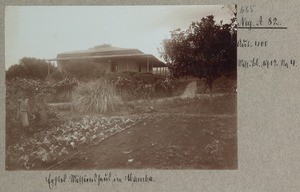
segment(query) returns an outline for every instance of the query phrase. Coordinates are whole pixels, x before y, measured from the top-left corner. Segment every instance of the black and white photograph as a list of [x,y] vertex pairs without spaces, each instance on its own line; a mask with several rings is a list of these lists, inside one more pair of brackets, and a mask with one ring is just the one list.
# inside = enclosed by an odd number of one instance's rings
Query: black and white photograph
[[5,167],[5,171],[32,170],[103,170],[114,169],[137,170],[151,169],[160,170],[238,170],[237,103],[237,5],[182,5],[128,6],[5,6]]

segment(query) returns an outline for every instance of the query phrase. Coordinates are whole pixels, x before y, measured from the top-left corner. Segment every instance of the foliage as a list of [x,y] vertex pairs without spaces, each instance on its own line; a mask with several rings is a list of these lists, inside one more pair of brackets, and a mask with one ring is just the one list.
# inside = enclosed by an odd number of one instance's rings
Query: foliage
[[116,110],[117,108],[122,102],[121,98],[118,96],[115,87],[111,84],[104,80],[99,80],[97,81],[92,81],[88,83],[80,85],[76,88],[73,94],[73,101],[74,109],[82,113],[103,113],[112,112]]
[[72,93],[79,84],[79,80],[76,78],[66,78],[56,83],[52,84],[52,87],[54,91],[53,100],[53,102],[67,102],[71,101],[72,97]]
[[30,126],[35,129],[38,129],[42,127],[47,127],[52,126],[52,120],[57,118],[56,112],[49,107],[47,103],[51,97],[53,90],[50,84],[46,82],[40,80],[26,79],[18,78],[6,81],[6,129],[9,135],[15,132],[19,132],[20,126],[20,121],[17,115],[19,110],[20,104],[20,100],[23,98],[29,98],[29,104],[30,108],[29,117]]
[[54,84],[60,81],[62,81],[67,78],[68,79],[72,79],[76,78],[78,81],[82,81],[89,80],[89,78],[87,77],[80,77],[76,75],[69,72],[63,71],[58,71],[58,70],[54,72],[49,75],[46,80],[47,80],[54,83]]
[[97,63],[93,61],[81,59],[82,60],[72,60],[64,61],[63,66],[64,64],[64,70],[65,72],[73,75],[79,78],[87,78],[91,79],[100,78],[105,74],[105,69],[100,67],[99,63]]
[[55,91],[57,93],[59,93],[65,91],[72,91],[79,83],[79,81],[75,78],[67,78],[63,79],[64,80],[58,82],[58,83],[53,84],[52,87]]
[[178,29],[171,32],[171,38],[163,40],[162,44],[162,48],[160,51],[162,58],[168,63],[171,75],[176,78],[184,76],[192,76],[200,78],[205,78],[208,85],[211,91],[212,86],[212,82],[223,74],[230,73],[236,71],[236,30],[234,26],[235,19],[232,19],[231,24],[215,24],[214,16],[210,15],[205,18],[202,18],[200,22],[193,22],[186,31]]
[[171,96],[174,88],[174,84],[173,80],[160,75],[149,74],[131,73],[125,73],[123,74],[115,74],[107,75],[102,79],[81,84],[74,90],[73,95],[73,103],[74,109],[83,113],[107,113],[116,111],[118,109],[122,108],[123,101],[130,101],[138,99],[148,99],[152,98],[159,97]]
[[90,116],[86,116],[77,121],[70,121],[44,132],[41,132],[31,137],[16,144],[9,145],[7,151],[7,156],[9,167],[17,167],[31,169],[35,167],[39,168],[44,163],[49,166],[49,165],[70,155],[84,146],[86,146],[91,143],[100,142],[104,139],[128,128],[141,121],[141,118],[137,116],[125,117],[108,117]]
[[48,76],[47,80],[54,81],[59,81],[64,79],[64,77],[62,76],[64,76],[61,72],[57,71],[56,71],[52,73]]
[[171,96],[174,88],[174,83],[173,79],[167,78],[163,76],[155,74],[139,73],[128,72],[126,73],[120,74],[107,76],[107,79],[115,86],[118,93],[124,100],[145,99],[160,97]]
[[23,78],[40,79],[45,80],[48,74],[48,72],[52,73],[56,71],[57,71],[56,67],[50,63],[46,62],[45,60],[27,57],[25,57],[20,60],[19,64],[15,64],[10,67],[6,72],[6,77],[7,79],[11,79],[19,77],[19,78]]

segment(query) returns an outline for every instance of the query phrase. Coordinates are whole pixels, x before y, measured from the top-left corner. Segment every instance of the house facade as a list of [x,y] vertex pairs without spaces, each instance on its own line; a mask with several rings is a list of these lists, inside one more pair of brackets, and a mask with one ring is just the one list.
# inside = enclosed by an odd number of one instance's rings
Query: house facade
[[76,67],[80,67],[77,65],[87,65],[92,66],[95,71],[100,71],[103,73],[110,73],[130,71],[130,72],[153,73],[153,68],[164,68],[167,66],[162,62],[157,59],[157,58],[150,54],[146,54],[141,51],[137,49],[130,49],[114,47],[108,44],[104,44],[86,50],[69,52],[61,53],[57,55],[57,58],[51,60],[57,62],[58,69],[62,72],[66,72],[71,68]]

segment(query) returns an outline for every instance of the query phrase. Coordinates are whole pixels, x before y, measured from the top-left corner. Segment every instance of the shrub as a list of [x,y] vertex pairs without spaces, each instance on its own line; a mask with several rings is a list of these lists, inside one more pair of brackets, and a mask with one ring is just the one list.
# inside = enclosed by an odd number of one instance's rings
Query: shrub
[[174,89],[175,87],[175,83],[173,79],[169,78],[165,78],[163,79],[159,79],[155,84],[155,92],[157,95],[162,97],[167,96],[172,96],[173,94]]
[[65,91],[71,91],[78,85],[79,81],[75,78],[65,78],[64,80],[60,81],[57,83],[52,85],[52,86],[56,93],[59,93]]
[[123,77],[118,77],[113,79],[112,78],[111,82],[115,87],[118,95],[123,99],[125,100],[129,100],[135,98],[136,91],[135,90],[135,86],[133,82],[127,78]]
[[107,113],[111,112],[116,111],[118,107],[122,102],[121,98],[118,96],[115,87],[110,83],[106,81],[103,81],[100,80],[96,81],[92,81],[88,83],[80,85],[76,88],[73,94],[73,108],[77,111],[83,113]]
[[52,87],[55,93],[54,100],[54,102],[67,102],[71,101],[72,97],[72,93],[75,88],[79,83],[79,82],[77,78],[65,78],[64,80],[60,81],[59,82],[52,85]]
[[59,81],[63,79],[63,74],[61,72],[57,71],[56,71],[52,73],[45,79],[47,80],[52,81],[56,82],[54,81]]
[[125,72],[123,73],[110,74],[105,77],[111,82],[111,83],[115,85],[118,95],[125,100],[144,99],[155,98],[159,97],[172,96],[174,88],[174,81],[161,75],[148,73]]
[[40,79],[45,80],[48,74],[48,69],[50,73],[57,71],[56,67],[50,63],[46,62],[45,60],[27,57],[25,57],[20,60],[19,64],[12,65],[6,72],[6,77],[7,79],[11,79],[19,77],[34,79]]
[[43,128],[51,127],[54,119],[57,119],[57,115],[55,111],[48,106],[49,101],[53,92],[51,85],[46,82],[38,80],[28,79],[23,79],[17,78],[10,80],[6,81],[6,129],[8,134],[8,138],[11,138],[12,134],[17,131],[20,127],[20,121],[17,115],[19,110],[20,104],[20,99],[25,98],[29,98],[29,104],[30,108],[29,119],[30,127],[36,130]]

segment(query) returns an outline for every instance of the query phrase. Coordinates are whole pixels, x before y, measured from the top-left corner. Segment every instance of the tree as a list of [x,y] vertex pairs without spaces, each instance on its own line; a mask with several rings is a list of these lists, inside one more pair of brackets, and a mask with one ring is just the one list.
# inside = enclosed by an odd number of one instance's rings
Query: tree
[[8,70],[6,72],[6,78],[9,79],[15,78],[18,77],[22,78],[26,77],[26,73],[25,68],[23,65],[15,64],[11,66],[10,66]]
[[214,16],[210,15],[205,18],[202,18],[200,22],[193,22],[186,31],[179,29],[171,31],[171,38],[163,40],[160,52],[161,56],[168,64],[171,76],[175,78],[186,76],[192,76],[200,78],[205,78],[211,95],[212,95],[212,89],[213,81],[222,75],[236,72],[236,61],[237,57],[236,46],[236,30],[234,26],[235,19],[232,19],[230,24],[222,24],[222,20],[219,25],[215,23]]
[[9,79],[15,78],[17,77],[33,79],[40,79],[44,80],[47,76],[49,72],[53,73],[51,72],[57,71],[56,67],[49,63],[44,60],[40,59],[25,57],[20,60],[19,64],[15,64],[10,67],[6,72],[6,78]]

